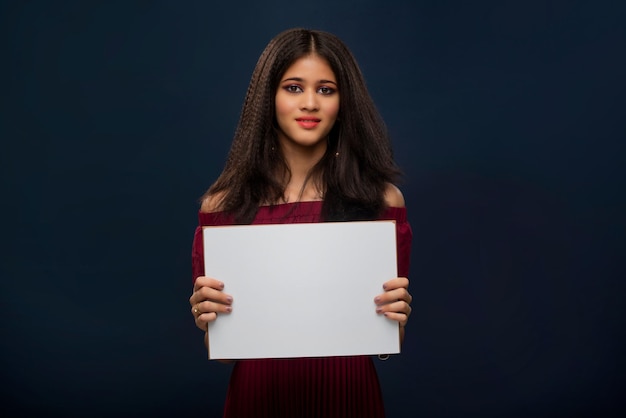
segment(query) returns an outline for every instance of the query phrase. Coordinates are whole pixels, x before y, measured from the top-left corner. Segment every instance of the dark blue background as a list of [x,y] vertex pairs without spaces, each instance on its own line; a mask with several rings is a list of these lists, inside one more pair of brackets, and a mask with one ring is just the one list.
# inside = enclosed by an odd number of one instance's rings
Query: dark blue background
[[626,177],[624,173],[626,14],[621,2],[547,1],[487,1],[201,2],[148,1],[86,2],[12,1],[0,5],[2,45],[1,139],[2,200],[1,363],[3,389],[0,404],[2,416],[219,416],[231,367],[206,361],[201,332],[195,328],[189,311],[191,238],[196,224],[197,199],[221,171],[255,61],[269,39],[284,29],[300,25],[335,32],[353,49],[392,135],[397,159],[407,175],[403,188],[414,233],[411,282],[414,309],[402,355],[377,363],[389,417],[446,417],[609,416],[624,411],[624,228]]

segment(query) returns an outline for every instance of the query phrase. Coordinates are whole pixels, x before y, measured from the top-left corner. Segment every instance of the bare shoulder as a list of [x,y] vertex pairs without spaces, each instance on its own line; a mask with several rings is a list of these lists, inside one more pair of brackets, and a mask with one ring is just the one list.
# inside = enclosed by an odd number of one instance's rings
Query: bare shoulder
[[221,210],[221,206],[224,198],[226,194],[225,192],[219,192],[208,196],[203,199],[201,205],[200,212],[206,213],[217,212]]
[[385,201],[388,207],[405,207],[405,201],[402,193],[399,188],[392,184],[388,182],[385,192]]

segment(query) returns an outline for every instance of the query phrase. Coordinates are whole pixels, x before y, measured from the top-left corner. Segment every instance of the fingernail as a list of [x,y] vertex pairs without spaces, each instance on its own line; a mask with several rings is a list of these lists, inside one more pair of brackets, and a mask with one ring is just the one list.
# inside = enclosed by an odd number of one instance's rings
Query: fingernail
[[387,289],[387,285],[385,284],[384,283],[382,287],[384,287],[382,288],[386,290]]
[[376,310],[377,313],[381,313],[382,312],[382,308],[381,307],[377,307]]
[[386,313],[385,311],[384,316],[388,317],[389,316],[387,311]]
[[377,297],[373,300],[377,303],[380,302],[380,297]]
[[228,303],[232,303],[232,299],[233,301],[232,297],[228,296],[230,297],[227,297],[226,299]]
[[220,289],[223,289],[224,288],[224,284],[225,283],[221,282],[219,284]]
[[226,312],[231,312],[232,311],[232,307],[229,306],[225,308]]

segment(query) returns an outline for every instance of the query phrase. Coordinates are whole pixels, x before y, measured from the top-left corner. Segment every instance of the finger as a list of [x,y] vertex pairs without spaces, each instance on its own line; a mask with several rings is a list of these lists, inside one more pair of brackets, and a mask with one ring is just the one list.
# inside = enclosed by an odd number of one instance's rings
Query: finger
[[228,313],[232,311],[232,307],[228,305],[223,305],[218,303],[206,301],[194,305],[191,309],[193,317],[194,315],[196,326],[199,328],[206,331],[208,327],[208,323],[216,320],[219,313]]
[[408,278],[404,277],[398,277],[389,280],[383,284],[383,289],[387,291],[392,290],[399,288],[408,288],[409,284],[409,282]]
[[233,299],[232,296],[216,289],[207,287],[200,288],[192,294],[189,300],[191,306],[193,306],[203,301],[208,300],[228,305],[232,304]]
[[397,289],[391,290],[381,294],[375,297],[374,302],[379,305],[390,303],[397,301],[404,301],[409,304],[412,302],[412,297],[406,288],[399,288]]
[[408,321],[408,316],[405,314],[401,313],[389,312],[385,312],[384,316],[391,320],[398,322],[401,327],[405,327]]
[[197,291],[200,287],[208,287],[213,288],[219,290],[223,290],[224,286],[224,283],[218,280],[211,277],[205,276],[200,276],[195,279],[193,291]]
[[215,312],[216,313],[230,313],[232,310],[232,306],[214,302],[210,301],[204,301],[199,303],[192,308],[192,311],[198,310],[197,315],[201,315],[205,313]]
[[210,322],[216,319],[218,314],[226,313],[230,313],[232,309],[231,307],[211,302],[203,302],[192,307],[191,310],[197,325],[201,322],[205,327],[202,329],[206,329],[206,325]]
[[406,302],[402,301],[397,302],[380,306],[377,306],[376,311],[378,313],[402,313],[408,316],[412,313],[412,308]]
[[217,319],[217,315],[214,311],[210,313],[206,313],[202,314],[195,318],[195,323],[198,328],[204,331],[207,331],[209,322],[215,321]]

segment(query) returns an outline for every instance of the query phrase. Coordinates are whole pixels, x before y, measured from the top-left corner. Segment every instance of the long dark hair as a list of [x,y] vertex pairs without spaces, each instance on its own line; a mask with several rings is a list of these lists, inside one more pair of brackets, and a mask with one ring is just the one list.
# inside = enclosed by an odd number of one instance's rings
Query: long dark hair
[[385,208],[384,194],[388,184],[398,181],[400,172],[394,161],[386,128],[367,90],[363,76],[352,54],[340,39],[330,33],[297,28],[284,31],[271,40],[258,60],[249,85],[239,121],[224,170],[202,198],[213,195],[220,196],[219,209],[234,216],[238,223],[251,223],[260,204],[280,202],[284,194],[285,178],[289,178],[290,173],[280,148],[276,131],[275,96],[282,76],[297,59],[313,53],[327,60],[337,79],[340,96],[340,107],[337,120],[329,135],[326,153],[308,175],[322,185],[324,198],[322,215],[325,220],[375,219]]

